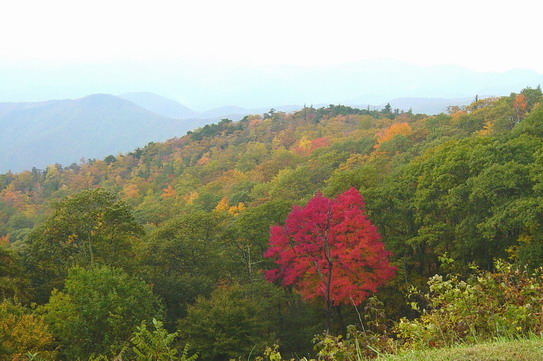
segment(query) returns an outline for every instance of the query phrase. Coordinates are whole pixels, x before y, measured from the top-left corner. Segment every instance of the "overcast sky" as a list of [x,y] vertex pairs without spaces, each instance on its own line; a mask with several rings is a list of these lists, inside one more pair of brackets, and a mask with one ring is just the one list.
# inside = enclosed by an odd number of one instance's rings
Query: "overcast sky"
[[422,65],[455,64],[481,71],[502,71],[514,68],[527,68],[543,73],[543,51],[540,46],[542,6],[539,1],[517,0],[513,2],[470,0],[443,1],[435,0],[370,1],[228,0],[217,1],[205,0],[184,1],[154,0],[141,1],[133,0],[7,0],[0,3],[0,63],[7,64],[32,62],[67,63],[105,63],[115,61],[145,61],[180,59],[238,64],[272,64],[327,65],[345,63],[371,58],[387,57]]

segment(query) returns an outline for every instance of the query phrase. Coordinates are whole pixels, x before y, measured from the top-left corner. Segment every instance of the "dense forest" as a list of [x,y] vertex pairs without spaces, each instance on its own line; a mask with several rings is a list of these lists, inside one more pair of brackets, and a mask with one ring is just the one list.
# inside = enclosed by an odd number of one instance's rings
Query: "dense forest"
[[[162,143],[150,143],[129,153],[75,163],[0,175],[0,360],[207,360],[251,359],[312,358],[327,360],[354,360],[354,354],[369,358],[406,348],[443,346],[500,336],[526,335],[543,331],[541,308],[543,286],[543,172],[543,95],[539,86],[501,97],[478,99],[465,107],[450,107],[447,113],[431,116],[385,107],[380,110],[358,109],[336,104],[323,108],[306,107],[294,113],[271,111],[234,122],[226,119]],[[311,246],[288,256],[281,248],[289,243],[313,237],[308,229],[320,205],[326,204],[343,228],[334,229],[348,253],[334,258],[337,268],[349,268],[359,278],[338,274],[338,287],[326,282],[327,292],[315,291],[318,282],[308,276],[314,260],[299,261]]]

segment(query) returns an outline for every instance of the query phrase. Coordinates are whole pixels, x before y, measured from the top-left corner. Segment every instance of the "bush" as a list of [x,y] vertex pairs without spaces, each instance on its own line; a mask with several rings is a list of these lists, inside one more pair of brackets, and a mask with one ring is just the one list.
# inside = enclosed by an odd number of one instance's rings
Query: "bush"
[[[496,261],[495,266],[495,273],[477,270],[465,280],[456,275],[451,275],[446,278],[436,275],[429,280],[429,293],[422,296],[429,303],[419,318],[412,321],[403,318],[397,326],[397,335],[406,347],[435,347],[450,346],[459,342],[473,342],[500,337],[526,336],[532,333],[537,334],[543,332],[543,317],[542,313],[543,297],[543,273],[541,268],[529,273],[526,269],[516,267],[503,261]],[[418,304],[413,302],[413,307],[418,309]]]
[[[123,360],[122,359],[134,361],[197,361],[197,355],[188,356],[190,346],[186,345],[180,355],[178,349],[174,346],[178,333],[176,332],[170,334],[165,330],[161,321],[154,319],[152,320],[153,330],[148,329],[144,320],[132,335],[131,342],[131,346],[124,349],[120,354],[113,358],[113,361]],[[91,358],[90,361],[109,361],[108,357],[101,355],[96,358]]]

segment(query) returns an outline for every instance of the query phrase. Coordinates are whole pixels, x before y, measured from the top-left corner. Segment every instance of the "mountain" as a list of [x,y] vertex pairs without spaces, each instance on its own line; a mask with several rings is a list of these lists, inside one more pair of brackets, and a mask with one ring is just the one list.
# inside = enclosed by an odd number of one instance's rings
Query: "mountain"
[[163,116],[175,119],[193,119],[197,116],[196,112],[181,104],[171,99],[166,98],[150,92],[135,92],[131,93],[124,93],[118,96],[130,101],[142,108]]
[[[232,105],[228,105],[215,108],[200,112],[195,111],[175,101],[150,92],[135,92],[131,93],[125,93],[118,96],[130,101],[142,108],[157,114],[176,119],[197,119],[213,121],[217,121],[226,118],[236,121],[242,119],[244,116],[252,114],[261,114],[269,111],[273,107],[252,108],[248,108]],[[274,109],[279,111],[290,112],[298,110],[303,107],[299,105],[287,105],[283,106],[275,106]]]
[[[413,113],[421,113],[431,115],[438,114],[446,111],[449,106],[462,106],[470,104],[474,99],[473,97],[453,98],[426,98],[406,97],[404,98],[397,98],[393,99],[388,102],[393,109],[407,110],[411,109]],[[484,99],[484,96],[480,97]]]
[[33,167],[42,168],[54,163],[70,164],[83,158],[99,158],[112,154],[129,151],[153,141],[162,141],[185,134],[189,130],[202,125],[200,121],[181,121],[162,116],[148,111],[127,100],[111,95],[97,94],[78,99],[58,100],[36,103],[0,103],[0,172],[10,171],[19,171]]

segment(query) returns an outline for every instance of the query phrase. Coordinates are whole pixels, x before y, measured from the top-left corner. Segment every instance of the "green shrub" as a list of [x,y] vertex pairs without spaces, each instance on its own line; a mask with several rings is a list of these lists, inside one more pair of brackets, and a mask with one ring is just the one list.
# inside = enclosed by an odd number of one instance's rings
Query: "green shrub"
[[[189,356],[189,344],[186,345],[180,355],[178,350],[174,345],[178,335],[177,331],[170,334],[165,330],[161,321],[152,319],[153,329],[149,330],[144,320],[133,334],[130,340],[130,347],[125,347],[112,361],[130,360],[131,361],[194,361],[198,358],[196,354]],[[90,361],[109,361],[108,357],[101,355],[96,358],[91,358]]]
[[[531,272],[498,260],[495,264],[495,272],[475,270],[474,274],[463,281],[458,275],[451,275],[446,278],[437,275],[429,279],[429,293],[423,295],[429,306],[425,309],[421,310],[422,314],[419,318],[411,321],[405,318],[401,319],[397,327],[397,335],[406,347],[435,347],[450,346],[459,342],[474,342],[497,337],[508,337],[525,336],[532,333],[539,334],[543,329],[542,307],[543,303],[543,273],[541,269]],[[418,304],[413,303],[413,308],[419,308]]]

